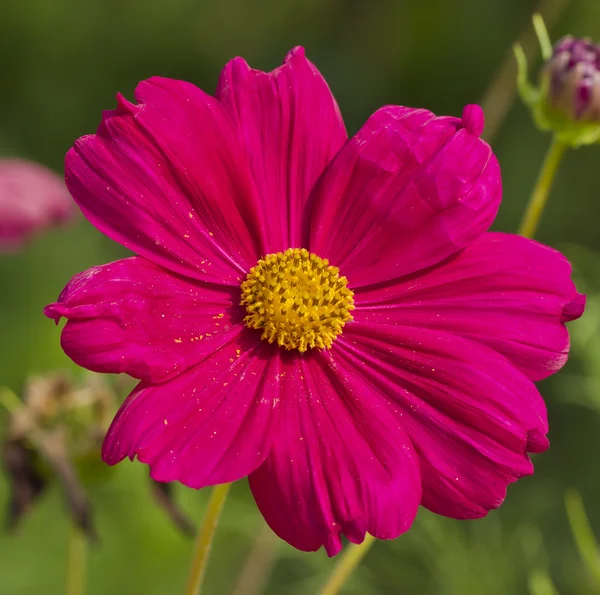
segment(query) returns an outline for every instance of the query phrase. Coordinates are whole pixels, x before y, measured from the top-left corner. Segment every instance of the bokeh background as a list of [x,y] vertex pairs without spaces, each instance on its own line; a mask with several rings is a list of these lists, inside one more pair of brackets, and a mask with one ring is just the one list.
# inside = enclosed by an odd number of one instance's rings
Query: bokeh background
[[[136,82],[155,74],[191,81],[211,92],[226,60],[242,54],[253,66],[268,71],[279,64],[289,48],[300,43],[325,76],[338,100],[351,135],[379,105],[391,103],[428,108],[439,114],[459,115],[464,104],[482,101],[491,82],[538,4],[532,0],[303,0],[226,0],[207,2],[200,0],[54,0],[4,0],[0,9],[0,156],[24,156],[61,171],[64,154],[77,137],[95,130],[102,110],[112,108],[117,90],[131,99]],[[600,332],[600,261],[595,251],[600,250],[600,147],[589,147],[567,153],[537,238],[568,253],[580,283],[591,297],[587,315],[572,326],[573,355],[563,373],[540,386],[550,410],[552,448],[536,460],[536,474],[510,487],[504,507],[482,520],[460,523],[421,511],[412,531],[394,542],[378,542],[346,589],[345,593],[423,595],[539,595],[600,593],[578,552],[564,509],[564,492],[571,487],[581,492],[592,527],[600,534]],[[126,253],[81,219],[67,228],[41,236],[20,253],[0,257],[0,383],[18,392],[28,374],[75,368],[59,349],[59,330],[41,314],[43,306],[54,299],[71,276],[87,267],[119,258]],[[109,481],[90,490],[102,543],[90,551],[88,595],[168,595],[182,593],[192,544],[169,523],[147,491],[147,469],[140,464],[122,463]],[[302,554],[282,543],[269,541],[244,481],[235,486],[218,533],[205,591],[209,595],[232,594],[237,576],[257,535],[265,539],[263,556],[277,548],[268,594],[312,595],[333,563],[324,553]],[[60,492],[56,487],[46,494],[15,536],[0,533],[0,595],[63,594],[67,524]],[[534,128],[526,109],[516,101],[492,142],[503,168],[504,200],[495,229],[515,231],[550,138]],[[568,33],[600,39],[600,1],[564,0],[565,7],[550,29],[553,39]],[[194,521],[200,521],[208,494],[180,488],[176,496]],[[7,500],[7,484],[0,476],[0,505]],[[510,92],[511,75],[499,90]]]

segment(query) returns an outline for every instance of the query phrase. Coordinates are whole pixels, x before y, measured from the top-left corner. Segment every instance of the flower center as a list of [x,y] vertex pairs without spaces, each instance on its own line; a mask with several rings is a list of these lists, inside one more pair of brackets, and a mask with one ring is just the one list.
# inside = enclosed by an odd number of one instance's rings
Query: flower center
[[339,275],[339,269],[329,265],[329,261],[310,253],[306,249],[290,248],[285,251],[266,255],[250,271],[241,286],[242,292],[241,304],[246,307],[247,315],[243,320],[248,327],[262,331],[261,338],[289,350],[296,349],[303,353],[309,348],[330,348],[334,339],[341,333],[345,323],[352,318],[350,311],[354,309],[353,292],[347,288],[347,278]]

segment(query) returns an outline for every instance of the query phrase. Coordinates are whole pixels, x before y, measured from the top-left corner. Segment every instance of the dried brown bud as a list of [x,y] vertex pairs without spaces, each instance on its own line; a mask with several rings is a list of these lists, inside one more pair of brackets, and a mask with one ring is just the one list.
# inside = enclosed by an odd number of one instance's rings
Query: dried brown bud
[[[102,462],[100,455],[102,442],[116,408],[116,396],[99,375],[89,375],[83,383],[75,384],[68,376],[56,374],[30,378],[23,390],[23,400],[10,411],[7,437],[2,448],[2,458],[9,482],[10,492],[7,520],[8,530],[15,530],[23,517],[34,504],[51,480],[58,481],[62,488],[70,515],[76,524],[92,539],[96,538],[92,509],[84,487],[103,480],[113,469]],[[172,485],[150,480],[150,490],[156,501],[180,530],[187,535],[194,535],[195,528],[175,502]]]
[[40,473],[39,466],[35,460],[35,453],[26,447],[23,442],[16,440],[5,442],[2,449],[2,462],[8,478],[10,491],[6,524],[8,531],[16,530],[20,521],[44,490],[47,484],[46,478]]
[[100,474],[108,468],[100,462],[101,444],[115,406],[115,397],[102,380],[95,376],[90,376],[86,382],[78,385],[64,375],[53,374],[31,378],[24,387],[22,404],[11,411],[7,435],[3,450],[3,461],[9,477],[11,493],[7,524],[14,529],[22,517],[42,492],[47,482],[54,479],[60,483],[67,502],[69,513],[80,528],[91,538],[95,538],[91,507],[82,483],[81,465],[91,460],[97,463],[96,468]]

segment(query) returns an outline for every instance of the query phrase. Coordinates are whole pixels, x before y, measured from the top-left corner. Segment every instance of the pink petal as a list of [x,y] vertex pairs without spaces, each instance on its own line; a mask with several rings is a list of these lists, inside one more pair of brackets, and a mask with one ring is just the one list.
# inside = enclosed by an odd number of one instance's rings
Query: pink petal
[[585,309],[586,301],[586,295],[577,293],[573,300],[566,304],[565,305],[561,314],[561,322],[568,322],[579,318],[582,316]]
[[96,372],[123,373],[151,382],[157,382],[186,370],[237,337],[243,329],[244,310],[240,305],[240,288],[211,285],[191,281],[175,275],[140,257],[133,257],[93,268],[74,277],[64,289],[57,302],[47,307],[44,313],[58,322],[64,315],[68,320],[62,334],[62,346],[67,355],[80,365]]
[[243,150],[228,116],[220,104],[193,85],[185,82],[155,77],[139,84],[135,92],[137,105],[131,104],[119,95],[117,110],[106,113],[96,135],[83,136],[68,153],[66,159],[66,180],[70,191],[86,216],[97,228],[116,241],[173,272],[201,280],[236,285],[264,251],[266,232],[258,218],[257,194]]
[[242,58],[237,58],[228,63],[222,72],[216,95],[235,123],[245,148],[259,192],[262,219],[270,233],[269,253],[302,246],[303,238],[301,234],[306,200],[315,181],[346,140],[347,136],[339,109],[326,82],[313,64],[307,60],[303,48],[295,48],[287,56],[283,65],[270,73],[252,70]]
[[[546,407],[534,384],[505,358],[487,347],[459,337],[426,329],[355,322],[348,325],[332,347],[334,358],[362,382],[370,383],[383,404],[393,404],[398,424],[405,430],[418,454],[423,484],[422,504],[434,512],[455,518],[476,518],[499,506],[504,500],[508,484],[534,471],[526,451],[538,452],[548,448]],[[348,382],[352,386],[355,378],[349,377]]]
[[393,539],[409,528],[415,516],[421,496],[419,472],[412,446],[391,412],[372,397],[370,388],[360,381],[349,383],[347,370],[340,367],[324,352],[312,352],[308,358],[280,352],[281,365],[279,377],[280,395],[280,418],[272,449],[264,464],[250,476],[250,486],[259,507],[269,525],[284,540],[302,551],[315,551],[323,545],[330,556],[338,553],[342,547],[341,534],[356,543],[362,542],[367,532],[381,539]]
[[340,267],[353,289],[410,274],[440,262],[475,240],[486,231],[494,219],[501,199],[501,180],[498,162],[487,144],[462,126],[457,118],[437,117],[427,111],[389,105],[377,111],[339,153],[319,181],[314,191],[311,227],[310,250]]
[[75,206],[62,179],[56,174],[40,164],[18,159],[0,159],[0,251],[10,251],[18,248],[35,234],[45,228],[66,222],[74,215]]
[[356,310],[354,314],[356,320],[393,325],[414,326],[456,334],[484,344],[501,353],[531,379],[540,380],[559,370],[566,362],[569,350],[569,334],[563,322],[579,317],[583,311],[583,301],[570,277],[571,266],[562,254],[538,243],[515,235],[487,233],[451,260],[422,274],[377,287],[372,287],[357,291],[355,295]]
[[106,437],[103,447],[103,460],[112,466],[126,457],[136,457],[150,466],[152,478],[164,482],[177,481],[194,488],[234,481],[246,476],[262,463],[271,446],[277,410],[273,383],[272,362],[264,353],[270,346],[256,341],[256,335],[245,333],[210,356],[197,366],[162,384],[140,383],[121,407]]

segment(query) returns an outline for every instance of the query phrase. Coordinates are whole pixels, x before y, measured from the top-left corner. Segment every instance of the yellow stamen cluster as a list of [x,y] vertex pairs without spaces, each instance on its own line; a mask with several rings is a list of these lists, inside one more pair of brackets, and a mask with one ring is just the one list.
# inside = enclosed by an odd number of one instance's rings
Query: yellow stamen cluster
[[261,338],[289,350],[296,349],[303,353],[309,348],[329,349],[334,339],[342,332],[345,323],[352,318],[350,311],[354,309],[353,292],[347,288],[347,278],[339,275],[339,268],[329,265],[329,261],[310,253],[306,249],[290,248],[285,251],[266,255],[252,268],[241,286],[242,292],[241,304],[246,307],[247,315],[244,320],[248,327],[262,331]]

